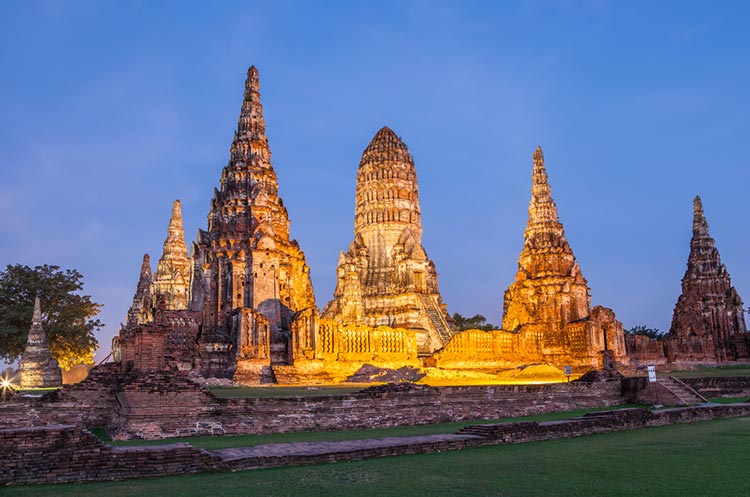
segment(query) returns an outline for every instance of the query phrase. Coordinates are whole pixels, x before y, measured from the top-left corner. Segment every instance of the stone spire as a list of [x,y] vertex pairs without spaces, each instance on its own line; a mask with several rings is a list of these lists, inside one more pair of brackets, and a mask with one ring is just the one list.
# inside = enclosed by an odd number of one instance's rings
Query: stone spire
[[704,212],[702,202],[700,196],[695,196],[693,203],[693,210],[694,214],[693,225],[693,240],[705,239],[709,239],[712,246],[714,241],[710,238],[708,224]]
[[277,177],[270,161],[271,154],[265,131],[258,70],[253,66],[248,71],[238,124],[230,149],[230,160],[222,170],[219,189],[215,189],[208,217],[208,231],[199,231],[193,251],[190,309],[204,311],[203,334],[204,348],[213,347],[219,351],[226,344],[232,352],[244,356],[243,347],[260,336],[249,322],[259,316],[267,322],[272,349],[291,351],[291,333],[293,322],[302,310],[313,309],[317,315],[308,266],[297,242],[290,238],[290,224],[287,210],[278,194]]
[[533,154],[532,191],[532,195],[529,207],[529,217],[527,230],[537,231],[541,231],[553,229],[556,237],[562,236],[562,226],[559,221],[556,205],[551,195],[551,189],[548,180],[548,176],[545,167],[542,149],[539,145]]
[[38,294],[35,299],[31,325],[29,330],[26,347],[19,364],[20,388],[41,388],[54,387],[62,385],[62,373],[58,361],[52,356],[48,347],[46,334],[43,328],[40,299]]
[[515,331],[528,324],[546,330],[548,343],[555,343],[565,324],[588,318],[590,311],[590,300],[587,283],[581,272],[558,217],[557,208],[552,198],[542,150],[539,146],[533,155],[532,187],[528,222],[524,234],[524,245],[519,258],[516,279],[505,292],[504,305],[503,330]]
[[40,300],[39,295],[36,295],[34,303],[34,308],[30,330],[27,339],[27,346],[46,347],[48,346],[47,341],[46,334],[43,329],[42,324],[42,318]]
[[158,262],[156,276],[153,282],[154,295],[157,302],[157,306],[162,305],[168,310],[183,310],[188,308],[188,286],[190,278],[190,264],[185,243],[180,201],[175,199],[173,206],[166,239],[164,243],[162,255]]
[[416,172],[412,157],[403,141],[389,127],[383,127],[375,135],[363,152],[357,174],[354,239],[346,253],[342,253],[339,260],[337,285],[333,299],[323,310],[322,317],[346,323],[356,323],[371,326],[385,325],[417,330],[419,352],[425,354],[442,347],[452,334],[438,289],[437,274],[422,245],[422,229]]
[[151,293],[152,277],[149,254],[144,254],[137,287],[130,307],[127,314],[126,328],[130,329],[138,325],[147,323],[153,320],[152,303]]
[[743,308],[743,303],[736,290],[731,284],[731,278],[725,266],[721,261],[714,239],[710,236],[707,222],[700,197],[696,196],[693,203],[693,231],[686,271],[682,281],[682,292],[675,307],[669,334],[674,337],[712,337],[719,361],[731,357],[729,338],[746,331]]

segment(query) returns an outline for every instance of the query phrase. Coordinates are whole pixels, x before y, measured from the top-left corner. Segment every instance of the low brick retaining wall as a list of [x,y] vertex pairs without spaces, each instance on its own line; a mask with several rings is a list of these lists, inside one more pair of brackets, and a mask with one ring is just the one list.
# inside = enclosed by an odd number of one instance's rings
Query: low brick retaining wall
[[54,483],[136,478],[174,474],[185,474],[210,471],[221,469],[221,458],[215,454],[186,444],[174,444],[144,447],[112,447],[103,443],[90,433],[75,426],[51,426],[0,430],[0,484],[19,483]]
[[713,377],[691,378],[681,378],[681,380],[706,398],[729,397],[741,397],[746,396],[750,397],[750,375],[743,377]]
[[568,383],[537,385],[506,385],[451,387],[436,387],[408,384],[396,384],[374,387],[352,394],[321,397],[255,398],[218,399],[191,383],[182,388],[173,381],[169,384],[148,380],[124,386],[117,396],[121,415],[109,432],[115,439],[152,439],[215,434],[262,434],[298,431],[324,431],[362,429],[513,417],[578,408],[613,406],[622,403],[620,383]]
[[524,422],[469,426],[456,435],[440,435],[404,437],[401,444],[397,438],[308,444],[307,450],[296,453],[292,450],[279,451],[278,447],[296,444],[275,444],[247,449],[247,457],[243,457],[242,449],[207,451],[184,444],[177,444],[143,447],[111,447],[80,428],[72,426],[54,426],[0,430],[0,449],[4,456],[0,461],[0,484],[23,484],[122,479],[216,471],[222,471],[355,460],[396,455],[426,453],[508,443],[520,443],[581,436],[597,433],[629,430],[647,427],[750,415],[750,404],[732,404],[669,409],[653,412],[641,408],[597,413],[569,420],[539,423]]

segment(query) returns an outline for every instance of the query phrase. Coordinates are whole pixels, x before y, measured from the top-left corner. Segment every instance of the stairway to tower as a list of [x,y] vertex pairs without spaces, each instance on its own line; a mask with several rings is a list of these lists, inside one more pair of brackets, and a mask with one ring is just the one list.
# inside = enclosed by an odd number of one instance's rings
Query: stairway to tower
[[667,390],[679,400],[679,405],[690,405],[708,402],[708,400],[686,384],[673,376],[663,376],[657,378],[657,383],[665,389]]
[[435,301],[434,296],[423,294],[419,294],[424,309],[434,326],[444,345],[448,342],[453,334],[453,332],[447,322],[442,312]]

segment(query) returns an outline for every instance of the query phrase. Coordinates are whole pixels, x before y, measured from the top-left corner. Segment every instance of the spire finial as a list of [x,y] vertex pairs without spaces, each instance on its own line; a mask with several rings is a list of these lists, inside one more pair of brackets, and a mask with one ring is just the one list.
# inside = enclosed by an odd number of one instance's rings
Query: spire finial
[[145,253],[143,256],[142,264],[140,272],[140,279],[148,278],[150,285],[151,275],[150,257],[148,253]]
[[258,69],[253,65],[248,69],[245,87],[245,99],[247,100],[252,99],[253,95],[259,93],[259,89],[260,85]]
[[32,319],[32,324],[41,324],[42,322],[41,311],[40,296],[38,292],[35,297],[34,308]]
[[695,196],[693,203],[694,216],[693,223],[693,233],[695,237],[709,237],[709,230],[707,221],[704,212],[702,202],[700,196]]
[[544,165],[544,158],[542,148],[541,146],[538,146],[534,152],[533,155],[533,161],[535,166],[539,166],[543,167]]
[[556,206],[551,195],[551,189],[548,180],[548,176],[545,167],[543,153],[540,145],[533,153],[532,192],[532,196],[529,208],[529,226],[533,223],[550,221],[555,222],[559,222]]

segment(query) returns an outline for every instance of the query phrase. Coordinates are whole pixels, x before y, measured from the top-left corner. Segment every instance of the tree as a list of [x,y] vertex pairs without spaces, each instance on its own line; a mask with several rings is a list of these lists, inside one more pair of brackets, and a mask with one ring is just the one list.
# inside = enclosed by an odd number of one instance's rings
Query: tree
[[624,331],[627,335],[642,335],[656,340],[660,340],[664,338],[664,333],[656,329],[649,328],[643,325],[638,325]]
[[471,317],[465,317],[455,312],[452,317],[458,330],[461,331],[471,329],[476,329],[488,331],[498,329],[495,325],[488,323],[483,315],[477,314]]
[[43,325],[48,338],[50,351],[64,369],[68,369],[76,364],[93,364],[93,351],[99,344],[93,334],[104,325],[98,320],[91,319],[99,313],[100,304],[91,301],[90,296],[75,293],[83,289],[82,276],[78,271],[69,269],[62,271],[59,266],[45,265],[32,268],[24,265],[7,265],[5,270],[0,272],[0,358],[10,361],[17,359],[22,353],[25,347],[33,313],[34,299],[38,292],[43,314]]

